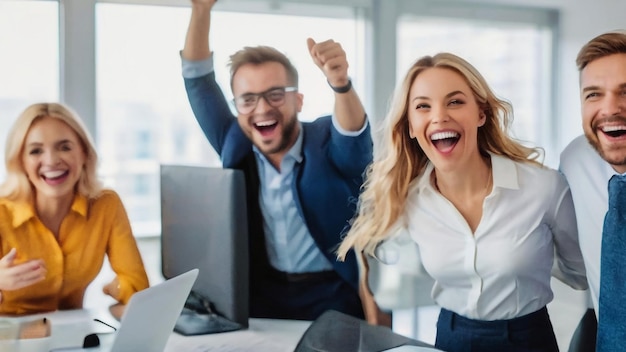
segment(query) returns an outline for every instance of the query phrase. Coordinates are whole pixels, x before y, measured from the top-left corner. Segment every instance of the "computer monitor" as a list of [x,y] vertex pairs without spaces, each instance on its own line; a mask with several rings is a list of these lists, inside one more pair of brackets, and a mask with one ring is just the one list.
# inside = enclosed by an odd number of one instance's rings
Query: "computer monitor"
[[[244,174],[241,170],[205,167],[174,165],[160,165],[161,213],[162,226],[161,245],[162,272],[165,278],[171,278],[194,268],[199,268],[199,275],[193,287],[188,301],[199,298],[206,307],[206,300],[211,301],[212,307],[218,314],[243,327],[247,327],[249,315],[248,307],[249,285],[248,273],[249,269],[247,211]],[[185,330],[181,316],[177,325],[177,331],[187,335],[216,332],[213,328],[193,328],[191,332]],[[198,324],[198,318],[191,319]],[[222,331],[234,330],[227,328]]]

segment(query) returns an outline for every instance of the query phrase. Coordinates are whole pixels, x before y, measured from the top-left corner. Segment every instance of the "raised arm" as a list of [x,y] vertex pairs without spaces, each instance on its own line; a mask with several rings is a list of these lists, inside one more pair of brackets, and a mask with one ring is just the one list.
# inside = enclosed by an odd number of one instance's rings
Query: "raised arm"
[[211,51],[209,43],[209,36],[211,13],[211,9],[217,0],[191,0],[192,4],[192,11],[184,47],[182,53],[183,58],[187,60],[202,60],[207,58],[211,55]]
[[216,0],[192,0],[192,11],[184,46],[181,52],[182,62],[182,71],[187,95],[195,117],[207,138],[218,154],[222,155],[226,135],[236,129],[232,128],[237,122],[220,87],[216,82],[209,39],[211,12]]
[[[314,62],[322,71],[326,77],[328,82],[335,91],[335,101],[334,114],[337,121],[344,130],[351,131],[358,131],[363,127],[366,119],[364,108],[356,92],[352,87],[348,88],[351,84],[348,74],[348,64],[345,52],[340,44],[331,39],[323,42],[317,43],[312,39],[308,37],[307,42],[309,51]],[[345,87],[347,91],[340,89]]]

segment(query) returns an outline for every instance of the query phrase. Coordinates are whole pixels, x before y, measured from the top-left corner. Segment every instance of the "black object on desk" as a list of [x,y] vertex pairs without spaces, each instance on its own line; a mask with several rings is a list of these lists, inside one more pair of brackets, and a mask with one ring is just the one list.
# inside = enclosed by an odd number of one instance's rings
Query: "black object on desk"
[[209,301],[198,294],[192,291],[187,300],[181,314],[176,323],[173,331],[186,336],[207,334],[233,331],[245,328],[244,325],[234,322],[218,314],[213,306]]
[[408,346],[432,347],[434,346],[394,333],[390,328],[368,324],[365,320],[359,319],[334,310],[329,310],[316,319],[306,331],[296,347],[295,352],[378,352],[402,346]]

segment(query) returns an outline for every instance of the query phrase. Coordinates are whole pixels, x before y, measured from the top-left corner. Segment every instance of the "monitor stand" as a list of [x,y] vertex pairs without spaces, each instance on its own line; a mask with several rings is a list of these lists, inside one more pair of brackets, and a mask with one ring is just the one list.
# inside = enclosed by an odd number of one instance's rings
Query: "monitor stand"
[[175,325],[174,331],[184,336],[209,334],[239,330],[245,327],[220,315],[214,310],[212,305],[209,301],[193,291],[192,290],[185,303],[185,305]]

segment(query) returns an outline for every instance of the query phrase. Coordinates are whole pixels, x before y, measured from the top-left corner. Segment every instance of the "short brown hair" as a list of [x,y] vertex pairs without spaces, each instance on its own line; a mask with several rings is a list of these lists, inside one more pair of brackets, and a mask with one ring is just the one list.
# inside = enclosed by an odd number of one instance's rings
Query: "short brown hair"
[[604,33],[594,38],[584,45],[581,50],[580,50],[576,59],[576,64],[580,72],[591,62],[606,56],[617,54],[626,53],[626,30],[615,30],[615,31]]
[[287,73],[288,83],[294,87],[298,87],[298,73],[296,69],[285,55],[273,47],[265,46],[257,46],[255,47],[245,47],[230,56],[230,78],[231,88],[232,90],[233,78],[238,69],[244,65],[247,64],[259,65],[268,62],[277,62],[284,66]]

